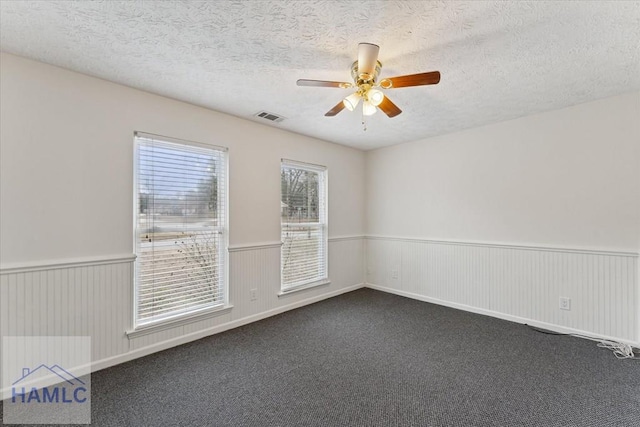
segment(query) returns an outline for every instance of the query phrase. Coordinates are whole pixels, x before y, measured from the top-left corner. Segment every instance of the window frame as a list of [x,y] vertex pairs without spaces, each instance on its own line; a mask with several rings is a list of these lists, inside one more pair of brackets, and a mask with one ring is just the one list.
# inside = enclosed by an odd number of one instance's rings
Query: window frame
[[[280,175],[285,167],[313,172],[318,174],[318,223],[283,223],[282,212],[280,216],[281,247],[280,256],[280,296],[301,290],[312,288],[330,283],[329,274],[328,239],[328,169],[326,166],[282,158],[280,165]],[[285,224],[289,224],[292,226],[306,226],[320,229],[322,234],[321,239],[321,253],[320,257],[322,264],[322,274],[311,279],[290,285],[285,286],[284,279],[284,257],[285,243],[284,234]],[[282,185],[280,191],[280,200],[282,203]]]
[[[228,252],[229,230],[229,176],[228,172],[229,166],[228,148],[220,146],[137,131],[134,133],[133,156],[133,246],[136,257],[133,270],[133,329],[127,332],[129,338],[179,326],[229,312],[232,307],[229,302],[229,257]],[[218,205],[218,218],[222,220],[222,225],[215,226],[218,237],[219,247],[217,251],[220,277],[217,284],[223,289],[218,294],[223,301],[214,305],[200,307],[178,312],[170,312],[156,319],[147,320],[138,318],[139,299],[140,263],[139,239],[141,230],[139,226],[140,180],[139,161],[140,147],[145,139],[165,143],[216,151],[223,160],[223,164],[217,180],[217,200],[223,202],[222,206]]]

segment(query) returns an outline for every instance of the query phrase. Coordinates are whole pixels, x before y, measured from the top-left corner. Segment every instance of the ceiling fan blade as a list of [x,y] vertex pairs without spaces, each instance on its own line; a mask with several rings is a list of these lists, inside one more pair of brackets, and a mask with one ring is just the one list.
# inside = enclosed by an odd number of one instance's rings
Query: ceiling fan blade
[[345,108],[344,102],[342,101],[340,101],[340,102],[325,114],[325,116],[330,117],[337,115],[340,112]]
[[433,72],[428,72],[409,75],[399,76],[384,79],[380,81],[380,86],[386,89],[416,86],[437,84],[440,80],[440,71],[431,71]]
[[402,113],[402,110],[398,107],[391,101],[389,99],[386,95],[383,100],[378,106],[378,108],[382,110],[389,118],[392,118]]
[[297,85],[300,86],[323,87],[349,88],[353,86],[351,83],[345,82],[325,81],[319,80],[299,79],[297,81]]
[[379,50],[379,46],[374,44],[368,43],[360,43],[358,47],[358,75],[361,76],[365,74],[369,76],[373,76],[375,71]]

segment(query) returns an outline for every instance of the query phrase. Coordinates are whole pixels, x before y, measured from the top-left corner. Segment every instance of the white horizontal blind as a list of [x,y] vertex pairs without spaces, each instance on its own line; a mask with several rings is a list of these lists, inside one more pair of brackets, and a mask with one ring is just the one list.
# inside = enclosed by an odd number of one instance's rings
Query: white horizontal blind
[[283,160],[281,167],[281,235],[283,243],[281,253],[282,285],[283,291],[327,280],[328,276],[327,255],[327,237],[326,168],[324,167]]
[[135,133],[135,198],[136,276],[135,281],[136,301],[135,307],[136,327],[188,314],[226,304],[226,298],[226,149],[202,145],[148,134]]

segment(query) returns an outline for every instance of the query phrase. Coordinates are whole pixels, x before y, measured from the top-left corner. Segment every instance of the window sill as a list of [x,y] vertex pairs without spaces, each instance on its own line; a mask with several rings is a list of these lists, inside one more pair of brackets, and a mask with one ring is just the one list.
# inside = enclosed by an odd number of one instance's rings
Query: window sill
[[278,292],[278,298],[283,297],[297,292],[315,288],[321,286],[328,285],[332,282],[328,279],[325,279],[320,281],[307,284],[295,287]]
[[130,331],[125,332],[128,338],[131,339],[165,330],[170,329],[214,317],[230,313],[234,305],[225,305],[189,314],[175,318],[162,321],[138,327]]

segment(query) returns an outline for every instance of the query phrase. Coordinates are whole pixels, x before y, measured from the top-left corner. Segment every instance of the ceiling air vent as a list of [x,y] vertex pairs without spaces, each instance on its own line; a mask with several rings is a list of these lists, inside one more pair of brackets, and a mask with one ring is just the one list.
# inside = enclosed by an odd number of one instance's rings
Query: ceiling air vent
[[267,120],[274,122],[280,122],[284,120],[285,118],[276,114],[264,111],[263,111],[256,113],[255,116]]

